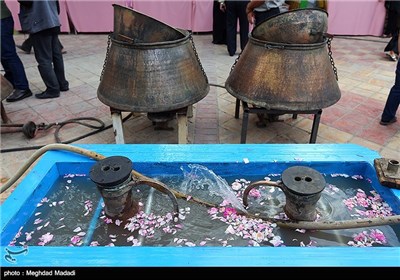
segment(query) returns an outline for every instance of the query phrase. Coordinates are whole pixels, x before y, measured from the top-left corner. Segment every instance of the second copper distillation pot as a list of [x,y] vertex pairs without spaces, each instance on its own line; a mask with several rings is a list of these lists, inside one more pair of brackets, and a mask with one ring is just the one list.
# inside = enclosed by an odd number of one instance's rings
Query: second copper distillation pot
[[334,104],[339,100],[341,96],[337,81],[337,75],[330,52],[327,47],[330,39],[326,37],[328,19],[325,11],[318,9],[299,9],[282,13],[266,20],[255,27],[249,36],[248,43],[233,67],[225,85],[228,92],[242,101],[270,110],[299,111],[310,111],[325,108]]

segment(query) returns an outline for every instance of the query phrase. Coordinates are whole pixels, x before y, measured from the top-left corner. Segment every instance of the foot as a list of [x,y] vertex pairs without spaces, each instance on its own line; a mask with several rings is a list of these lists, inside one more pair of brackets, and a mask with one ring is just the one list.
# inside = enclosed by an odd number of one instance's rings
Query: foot
[[12,94],[7,97],[6,100],[8,102],[13,102],[21,100],[28,97],[32,96],[32,93],[30,89],[20,90],[22,89],[15,89],[12,93]]
[[397,57],[396,54],[392,53],[394,52],[389,52],[385,54],[387,55],[385,56],[388,56],[390,60],[395,61],[397,61]]
[[397,120],[397,119],[395,116],[394,118],[390,119],[392,120],[386,121],[381,120],[380,123],[380,124],[385,126],[396,122]]
[[65,85],[60,86],[60,91],[63,92],[70,90],[69,89],[69,82],[67,81],[63,84]]
[[31,52],[31,50],[23,47],[23,45],[16,45],[16,47],[20,49],[27,54],[30,54]]
[[39,99],[43,99],[58,98],[60,95],[60,93],[56,94],[51,94],[45,91],[39,94],[36,94],[35,97]]

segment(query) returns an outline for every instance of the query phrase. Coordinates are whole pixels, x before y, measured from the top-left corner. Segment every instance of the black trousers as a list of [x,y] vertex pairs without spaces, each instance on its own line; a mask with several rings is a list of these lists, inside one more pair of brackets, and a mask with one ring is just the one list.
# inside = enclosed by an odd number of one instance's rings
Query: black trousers
[[212,33],[213,39],[212,43],[217,44],[226,44],[226,13],[222,12],[220,9],[220,3],[216,0],[214,0],[213,9],[213,31]]
[[59,28],[52,28],[36,33],[30,35],[30,36],[34,50],[34,54],[38,65],[38,69],[43,81],[46,86],[46,91],[50,94],[59,94],[61,89],[68,89],[69,84],[65,77],[65,74],[63,58],[61,50],[61,45],[58,38]]
[[237,47],[237,43],[236,41],[238,21],[239,21],[240,46],[242,51],[243,51],[248,41],[249,25],[246,12],[246,7],[249,1],[225,1],[226,6],[227,28],[227,36],[226,34],[227,42],[227,47],[228,51],[231,56],[235,54]]
[[397,54],[399,54],[398,46],[399,32],[400,31],[394,31],[396,32],[392,35],[391,39],[385,47],[384,51],[386,52],[389,51],[393,51]]
[[[29,52],[31,52],[32,46],[33,48],[32,41],[30,35],[29,35],[27,39],[25,39],[21,46],[22,50]],[[61,43],[60,41],[61,47],[62,50],[64,48],[62,44]]]
[[392,87],[389,93],[381,118],[382,121],[388,122],[392,120],[396,115],[396,113],[399,107],[400,101],[400,59],[397,63],[396,70],[395,83]]

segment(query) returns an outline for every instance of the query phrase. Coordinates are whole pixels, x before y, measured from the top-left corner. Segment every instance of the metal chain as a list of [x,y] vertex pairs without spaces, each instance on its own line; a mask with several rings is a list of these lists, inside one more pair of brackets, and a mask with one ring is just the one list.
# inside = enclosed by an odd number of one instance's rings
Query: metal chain
[[231,68],[230,72],[232,72],[238,61],[243,51],[241,52],[240,52],[237,58],[236,58],[234,63]]
[[192,35],[191,33],[189,36],[189,38],[194,52],[197,60],[200,66],[201,70],[203,74],[206,79],[207,84],[208,82],[208,78],[202,65],[196,49]]
[[338,81],[338,76],[337,69],[334,62],[332,54],[331,43],[331,42],[333,38],[333,36],[331,35],[327,35],[329,36],[327,42],[328,49],[328,53],[333,70],[337,81]]
[[111,34],[112,34],[111,32],[108,36],[107,46],[105,59],[104,62],[100,78],[100,80],[101,82],[105,69],[108,58],[110,48],[111,38]]

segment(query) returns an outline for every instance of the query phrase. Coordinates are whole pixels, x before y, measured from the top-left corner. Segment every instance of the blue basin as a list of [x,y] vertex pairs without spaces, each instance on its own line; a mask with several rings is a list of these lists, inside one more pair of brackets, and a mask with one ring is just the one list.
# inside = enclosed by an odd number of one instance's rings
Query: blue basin
[[[400,247],[350,247],[346,246],[328,247],[180,247],[121,246],[109,247],[99,246],[95,247],[89,246],[72,247],[66,246],[8,246],[16,234],[35,213],[36,206],[48,193],[58,178],[66,174],[88,174],[95,161],[89,158],[67,151],[50,151],[45,153],[8,198],[1,206],[1,267],[94,267],[122,267],[211,266],[333,266],[359,266],[363,267],[380,266],[400,266]],[[335,173],[358,174],[370,179],[374,189],[390,206],[395,214],[400,214],[400,191],[380,185],[373,164],[374,159],[381,156],[376,152],[354,144],[199,144],[186,145],[131,144],[117,145],[84,144],[76,146],[107,156],[121,155],[130,158],[135,170],[149,177],[163,173],[180,173],[179,165],[193,163],[209,166],[219,176],[253,175],[263,169],[271,173],[281,173],[285,169],[294,165],[305,165],[313,168],[322,173]]]

